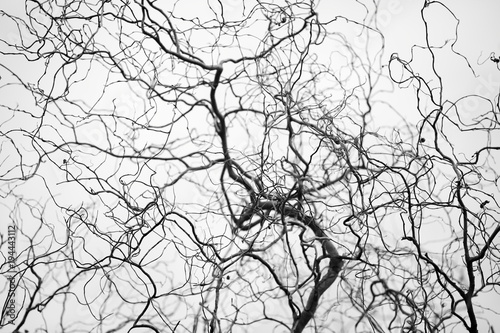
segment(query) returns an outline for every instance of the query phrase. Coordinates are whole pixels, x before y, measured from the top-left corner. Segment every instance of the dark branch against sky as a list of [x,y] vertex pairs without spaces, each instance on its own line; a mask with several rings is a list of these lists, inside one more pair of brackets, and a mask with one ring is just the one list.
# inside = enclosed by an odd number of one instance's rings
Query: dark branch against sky
[[497,244],[500,230],[498,196],[500,44],[495,34],[498,4],[486,0],[480,7],[461,1],[295,1],[85,1],[28,1],[0,5],[0,220],[2,330],[25,332],[316,332],[491,332],[498,323],[499,251]]

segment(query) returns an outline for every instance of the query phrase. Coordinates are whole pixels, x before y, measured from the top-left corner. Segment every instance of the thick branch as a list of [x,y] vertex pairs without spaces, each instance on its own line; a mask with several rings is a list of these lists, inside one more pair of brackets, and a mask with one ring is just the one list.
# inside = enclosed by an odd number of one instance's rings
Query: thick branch
[[284,216],[298,220],[308,227],[314,232],[316,239],[322,243],[325,257],[329,258],[329,267],[326,275],[322,277],[318,276],[311,292],[304,310],[296,319],[293,326],[293,333],[298,333],[302,332],[310,320],[314,317],[320,298],[324,293],[334,282],[337,278],[342,268],[343,263],[333,242],[319,225],[314,217],[305,214],[294,207],[289,205],[283,205],[279,202],[275,201],[260,201],[244,209],[236,223],[240,229],[246,221],[250,220],[252,216],[257,209],[262,210],[275,210]]

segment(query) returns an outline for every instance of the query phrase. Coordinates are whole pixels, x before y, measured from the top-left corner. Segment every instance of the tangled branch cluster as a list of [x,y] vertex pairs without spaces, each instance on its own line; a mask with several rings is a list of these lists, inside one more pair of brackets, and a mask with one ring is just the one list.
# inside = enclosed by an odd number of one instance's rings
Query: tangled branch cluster
[[[387,31],[379,22],[381,3],[356,1],[344,7],[312,1],[218,1],[165,3],[158,1],[26,1],[23,8],[0,11],[2,22],[13,34],[0,40],[1,126],[0,194],[5,217],[18,228],[15,273],[17,312],[13,322],[3,318],[0,326],[37,332],[290,332],[449,332],[459,328],[472,333],[492,327],[491,316],[499,314],[480,301],[486,295],[497,295],[500,279],[498,175],[499,102],[498,87],[490,94],[472,93],[454,97],[453,80],[441,67],[444,59],[459,59],[470,77],[478,77],[469,61],[458,49],[460,19],[441,1],[425,1],[418,10],[424,42],[390,56],[385,52]],[[455,34],[443,44],[434,41],[430,16],[437,9],[451,19]],[[1,272],[11,270],[5,256]],[[8,247],[7,237],[1,237],[1,249]]]

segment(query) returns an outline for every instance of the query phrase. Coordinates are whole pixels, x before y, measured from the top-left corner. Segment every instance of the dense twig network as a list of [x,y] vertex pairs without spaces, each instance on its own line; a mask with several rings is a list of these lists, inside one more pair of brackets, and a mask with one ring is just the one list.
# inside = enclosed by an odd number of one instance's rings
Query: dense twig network
[[[441,67],[448,60],[458,61],[471,80],[480,76],[476,71],[482,66],[498,72],[498,56],[480,64],[469,60],[459,47],[460,19],[444,2],[420,1],[418,43],[391,55],[385,48],[391,32],[381,24],[383,1],[334,4],[312,1],[155,1],[151,0],[63,1],[25,0],[22,7],[0,11],[6,34],[0,42],[1,124],[0,194],[7,224],[15,226],[15,257],[6,256],[10,234],[2,237],[2,271],[10,274],[6,284],[1,326],[16,332],[284,332],[477,332],[491,328],[497,312],[480,301],[484,295],[497,295],[500,278],[498,176],[499,89],[454,95],[452,78]],[[431,17],[437,10],[454,30],[445,42],[436,41]],[[476,140],[474,144],[463,148],[464,138]],[[9,312],[10,299],[14,301],[16,312]]]

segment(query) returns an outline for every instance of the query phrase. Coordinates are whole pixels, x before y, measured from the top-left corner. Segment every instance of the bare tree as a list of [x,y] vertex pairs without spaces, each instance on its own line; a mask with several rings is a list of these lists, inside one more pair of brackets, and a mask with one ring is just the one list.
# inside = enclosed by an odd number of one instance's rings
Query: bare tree
[[[491,332],[499,314],[484,299],[499,296],[499,210],[498,196],[499,88],[494,78],[479,86],[486,74],[499,76],[496,54],[474,58],[460,42],[462,17],[455,13],[463,7],[427,0],[404,7],[399,1],[353,1],[340,4],[314,1],[156,1],[152,0],[60,1],[25,0],[0,11],[4,31],[0,42],[1,124],[0,195],[2,199],[2,272],[6,278],[1,327],[16,332],[190,332],[391,332]],[[407,17],[410,36],[400,43],[386,20]],[[473,87],[471,92],[455,82],[460,78]],[[447,63],[459,64],[451,72]]]

